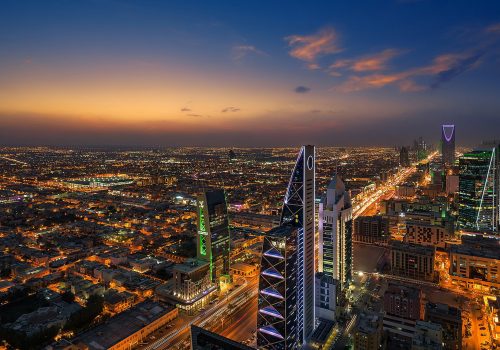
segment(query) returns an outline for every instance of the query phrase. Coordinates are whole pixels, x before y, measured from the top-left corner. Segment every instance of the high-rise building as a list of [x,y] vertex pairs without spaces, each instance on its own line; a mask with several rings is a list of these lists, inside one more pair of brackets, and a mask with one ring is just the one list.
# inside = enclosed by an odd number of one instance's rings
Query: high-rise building
[[448,167],[453,165],[455,161],[455,125],[442,125],[441,140],[442,162],[444,166]]
[[309,339],[314,329],[315,319],[315,251],[315,147],[311,145],[306,145],[301,147],[298,157],[287,188],[280,223],[282,225],[291,225],[298,228],[298,254],[297,258],[298,262],[298,287],[297,308],[299,324],[299,342],[302,343]]
[[314,329],[315,321],[315,182],[315,147],[308,145],[302,147],[300,151],[287,188],[279,227],[273,229],[266,234],[264,240],[259,287],[259,310],[257,340],[259,348],[268,349],[294,349],[303,344],[310,338]]
[[339,286],[344,287],[348,285],[352,277],[352,206],[350,197],[341,178],[337,174],[328,186],[326,194],[323,197],[319,207],[319,247],[318,251],[319,257],[319,272],[332,277],[338,281]]
[[409,167],[410,165],[409,152],[407,148],[403,146],[400,150],[400,162],[399,162],[401,167]]
[[229,263],[230,249],[230,237],[228,217],[225,195],[224,190],[214,190],[205,192],[198,197],[197,204],[197,209],[198,217],[197,224],[198,228],[197,251],[197,258],[201,260],[209,263],[209,271],[212,282],[219,283],[222,276],[229,277],[230,261]]
[[298,255],[298,228],[290,225],[277,227],[267,232],[264,237],[259,284],[258,312],[257,321],[257,346],[261,349],[297,349],[299,342],[298,302],[299,294],[299,281],[297,261]]
[[464,154],[459,161],[459,226],[462,230],[473,232],[498,233],[499,227],[500,208],[499,203],[500,188],[499,181],[499,164],[500,162],[498,154],[500,149],[497,145],[492,147],[487,147]]

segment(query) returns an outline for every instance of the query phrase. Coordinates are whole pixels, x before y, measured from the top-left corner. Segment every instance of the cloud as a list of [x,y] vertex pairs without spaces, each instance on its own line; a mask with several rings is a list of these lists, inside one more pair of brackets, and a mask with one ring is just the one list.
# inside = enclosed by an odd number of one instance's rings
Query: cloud
[[302,93],[307,93],[312,90],[308,87],[304,86],[298,86],[293,90],[297,93],[304,94]]
[[191,109],[186,107],[183,107],[181,110],[181,112],[191,112]]
[[500,34],[500,23],[496,23],[487,27],[485,30],[487,33],[491,33]]
[[222,113],[231,112],[236,112],[240,111],[240,108],[238,108],[230,106],[231,107],[227,107],[221,110]]
[[292,35],[285,38],[290,48],[289,54],[295,58],[309,63],[309,69],[315,69],[319,68],[315,61],[319,56],[340,52],[341,50],[338,45],[338,36],[334,29],[330,27],[327,27],[312,35]]
[[267,56],[267,54],[263,51],[258,49],[254,46],[250,45],[237,45],[232,47],[231,52],[232,50],[232,56],[234,60],[238,61],[246,57],[246,56],[251,54],[261,56]]
[[435,72],[435,76],[430,86],[432,88],[437,88],[443,83],[447,82],[459,75],[473,68],[479,64],[479,59],[483,56],[484,52],[476,52],[471,54],[459,55],[443,55],[436,58],[434,62],[435,64],[433,68]]
[[[366,75],[352,75],[335,89],[342,92],[351,92],[384,87],[390,85],[395,85],[403,92],[410,92],[421,91],[429,88],[433,89],[467,71],[477,66],[484,52],[480,51],[469,51],[471,52],[445,54],[435,57],[429,65],[414,68],[394,73],[385,74],[377,73]],[[428,82],[424,85],[415,83],[415,78],[426,78]]]
[[379,71],[384,71],[387,67],[387,63],[393,58],[403,53],[403,50],[393,49],[387,49],[378,53],[370,55],[363,56],[355,59],[340,59],[331,64],[329,68],[329,74],[333,76],[340,76],[341,74],[338,70],[350,70],[356,72]]
[[189,114],[187,114],[187,116],[192,117],[203,117],[203,115],[191,113]]

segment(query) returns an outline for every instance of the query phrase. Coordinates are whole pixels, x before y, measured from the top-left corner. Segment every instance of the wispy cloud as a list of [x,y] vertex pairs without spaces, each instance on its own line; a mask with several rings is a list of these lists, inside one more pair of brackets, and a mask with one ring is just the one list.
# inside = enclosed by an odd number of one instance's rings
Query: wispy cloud
[[[395,85],[403,92],[411,92],[424,90],[430,88],[435,88],[461,74],[473,68],[477,65],[484,52],[480,51],[469,51],[471,52],[445,54],[435,57],[429,65],[414,68],[394,73],[383,74],[377,73],[362,76],[358,75],[351,76],[335,89],[343,92],[350,92],[368,89],[381,88],[390,85]],[[427,78],[427,84],[418,84],[415,79],[422,78]]]
[[308,87],[304,86],[298,86],[293,90],[297,93],[303,94],[308,92],[312,90]]
[[403,50],[393,49],[387,49],[378,53],[370,55],[363,56],[355,59],[340,59],[336,61],[330,65],[329,70],[330,75],[337,76],[341,76],[340,70],[350,70],[356,72],[379,71],[385,70],[387,67],[387,63],[393,58],[400,55],[404,52]]
[[227,107],[221,110],[222,113],[232,112],[236,112],[240,111],[240,108],[229,106],[231,107]]
[[285,38],[290,48],[289,54],[293,57],[308,63],[308,68],[313,69],[320,68],[316,62],[317,58],[323,55],[336,53],[341,51],[341,49],[338,45],[338,36],[334,29],[330,27],[327,27],[312,35],[292,35]]
[[487,33],[491,33],[500,34],[500,23],[496,23],[487,27],[485,30]]
[[184,107],[182,109],[181,107],[181,112],[189,112],[192,110],[190,108]]
[[239,61],[246,57],[248,55],[252,55],[250,54],[261,56],[268,56],[266,55],[268,54],[263,51],[256,48],[255,46],[251,45],[235,45],[237,46],[233,46],[231,50],[233,59],[237,61]]
[[203,117],[203,115],[192,113],[188,114],[187,115],[187,116],[192,117]]

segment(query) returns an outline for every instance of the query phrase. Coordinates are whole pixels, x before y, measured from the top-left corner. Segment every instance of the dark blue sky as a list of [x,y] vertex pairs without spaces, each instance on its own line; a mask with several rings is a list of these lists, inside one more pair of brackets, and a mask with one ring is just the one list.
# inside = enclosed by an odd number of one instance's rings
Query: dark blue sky
[[432,142],[438,139],[441,123],[457,123],[457,142],[471,145],[485,138],[500,138],[500,79],[499,57],[500,29],[500,1],[175,1],[51,0],[37,1],[3,0],[0,7],[0,144],[66,144],[257,145],[295,145],[308,142],[323,145],[387,145],[404,144],[421,135]]

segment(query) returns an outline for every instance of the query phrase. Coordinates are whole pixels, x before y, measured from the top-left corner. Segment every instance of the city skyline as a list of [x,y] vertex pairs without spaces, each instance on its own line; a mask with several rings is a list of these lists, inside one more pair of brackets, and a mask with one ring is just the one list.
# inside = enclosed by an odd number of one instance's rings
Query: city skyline
[[184,2],[90,1],[65,2],[5,1],[0,16],[1,45],[0,50],[0,143],[4,145],[116,145],[139,146],[295,146],[311,143],[321,146],[403,145],[407,139],[419,136],[436,144],[439,140],[437,125],[457,124],[459,145],[473,146],[485,139],[493,139],[499,131],[498,68],[500,33],[499,5],[492,2],[477,3],[472,10],[466,2],[438,3],[411,1],[369,2],[358,8],[348,4],[319,3],[314,6],[298,2],[245,4]]

